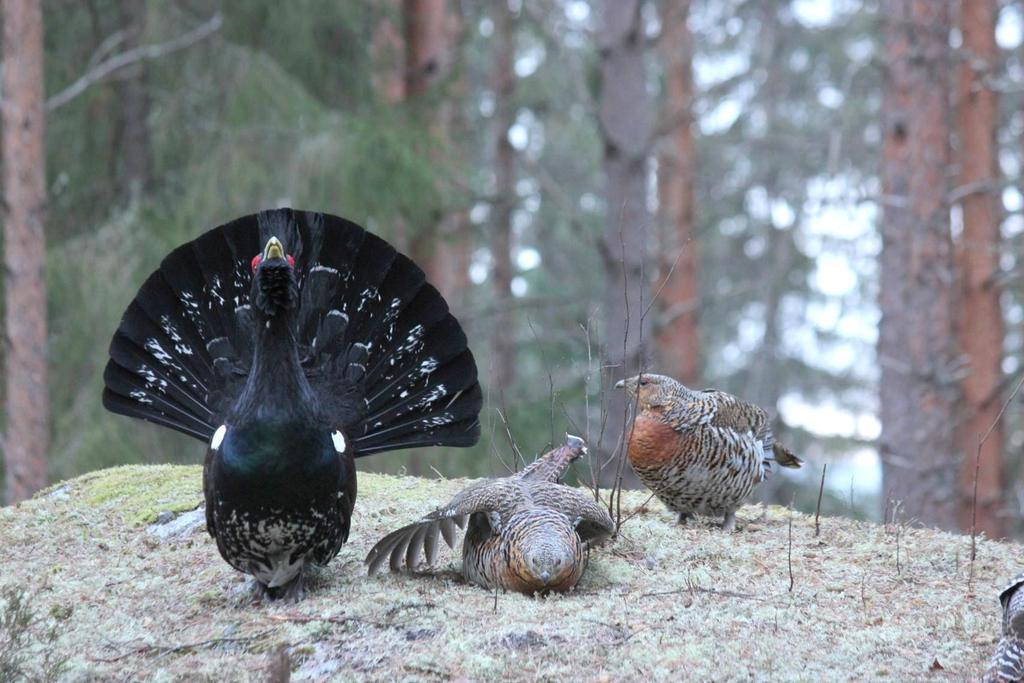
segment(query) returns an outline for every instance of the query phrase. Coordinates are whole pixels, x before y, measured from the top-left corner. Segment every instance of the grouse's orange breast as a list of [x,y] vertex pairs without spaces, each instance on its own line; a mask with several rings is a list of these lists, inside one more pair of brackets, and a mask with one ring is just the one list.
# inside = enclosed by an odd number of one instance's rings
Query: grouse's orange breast
[[629,460],[633,466],[643,468],[655,468],[668,464],[673,458],[679,449],[682,437],[673,427],[652,416],[641,414],[636,417],[629,434],[628,453]]

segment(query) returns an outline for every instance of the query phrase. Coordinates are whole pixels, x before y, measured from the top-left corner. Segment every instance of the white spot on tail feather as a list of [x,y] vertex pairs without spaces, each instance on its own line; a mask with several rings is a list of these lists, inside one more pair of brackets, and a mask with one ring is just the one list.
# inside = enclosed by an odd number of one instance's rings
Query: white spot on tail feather
[[335,268],[319,264],[314,266],[310,270],[311,274],[313,272],[323,271],[337,275],[340,272]]
[[220,446],[226,433],[226,425],[221,425],[215,432],[212,438],[210,445],[211,450],[217,450]]
[[335,449],[338,453],[343,453],[346,451],[347,445],[346,441],[341,431],[334,431],[331,435],[332,439]]

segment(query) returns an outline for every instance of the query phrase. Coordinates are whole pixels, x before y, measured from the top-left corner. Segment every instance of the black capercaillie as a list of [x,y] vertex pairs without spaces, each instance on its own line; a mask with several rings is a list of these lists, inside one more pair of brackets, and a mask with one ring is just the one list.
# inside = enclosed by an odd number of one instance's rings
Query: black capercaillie
[[606,510],[585,493],[558,483],[558,479],[571,462],[586,452],[582,439],[568,435],[566,445],[548,452],[520,472],[507,477],[479,482],[458,493],[447,505],[432,512],[419,521],[388,534],[375,545],[365,560],[372,575],[388,564],[391,570],[416,569],[422,555],[429,567],[437,561],[439,535],[454,549],[456,528],[467,527],[463,543],[462,573],[468,581],[487,588],[499,588],[528,594],[571,590],[577,584],[588,564],[589,547],[606,539],[614,530],[614,525]]
[[767,412],[724,392],[709,389],[696,391],[667,376],[645,373],[620,381],[615,387],[624,389],[636,411],[633,423],[626,429],[628,459],[641,481],[684,522],[693,514],[724,516],[723,528],[730,531],[735,529],[735,512],[754,487],[769,475],[773,462],[785,467],[799,468],[803,461],[774,440]]
[[385,242],[349,221],[325,214],[278,209],[244,217],[210,231],[172,251],[140,289],[126,311],[110,345],[103,400],[107,409],[175,429],[209,444],[204,470],[207,527],[227,563],[255,578],[257,589],[271,597],[297,599],[302,596],[304,568],[328,563],[348,536],[356,492],[355,458],[387,450],[438,445],[469,446],[478,441],[481,395],[475,363],[462,329],[420,268]]

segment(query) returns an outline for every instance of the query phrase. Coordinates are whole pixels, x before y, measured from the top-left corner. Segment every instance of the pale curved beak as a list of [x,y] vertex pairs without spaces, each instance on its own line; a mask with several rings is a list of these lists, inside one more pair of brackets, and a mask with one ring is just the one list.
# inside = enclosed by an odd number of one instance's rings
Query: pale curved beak
[[539,577],[545,585],[547,585],[550,579],[550,572],[546,571],[542,571],[539,576]]
[[266,244],[263,254],[263,259],[264,261],[272,259],[285,259],[285,252],[282,243],[275,237],[271,237]]
[[625,380],[623,379],[624,380],[619,380],[613,387],[617,389],[621,389],[625,388]]

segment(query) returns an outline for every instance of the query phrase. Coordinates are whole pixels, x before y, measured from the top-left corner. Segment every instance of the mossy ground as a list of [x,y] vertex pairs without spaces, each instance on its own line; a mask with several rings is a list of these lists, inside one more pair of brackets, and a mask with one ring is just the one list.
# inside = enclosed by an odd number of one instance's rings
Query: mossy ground
[[199,467],[137,467],[100,471],[54,487],[34,499],[0,511],[0,538],[5,552],[0,587],[24,587],[38,618],[35,656],[41,656],[47,628],[57,625],[56,654],[68,660],[61,676],[69,680],[265,680],[284,648],[293,679],[628,680],[969,680],[983,670],[998,635],[998,589],[1022,566],[1022,546],[980,540],[972,585],[968,585],[969,538],[917,528],[875,525],[836,518],[821,519],[821,536],[815,539],[813,517],[792,515],[792,591],[789,571],[788,510],[747,506],[739,514],[740,532],[728,536],[702,520],[680,528],[660,505],[640,493],[627,493],[622,500],[629,518],[618,541],[592,552],[590,568],[575,593],[542,599],[483,591],[458,579],[458,560],[449,552],[433,574],[367,577],[361,559],[383,533],[415,519],[466,483],[361,474],[352,537],[298,605],[250,603],[243,578],[224,563],[202,528],[184,537],[163,541],[146,529],[161,511],[194,510],[201,498]]

